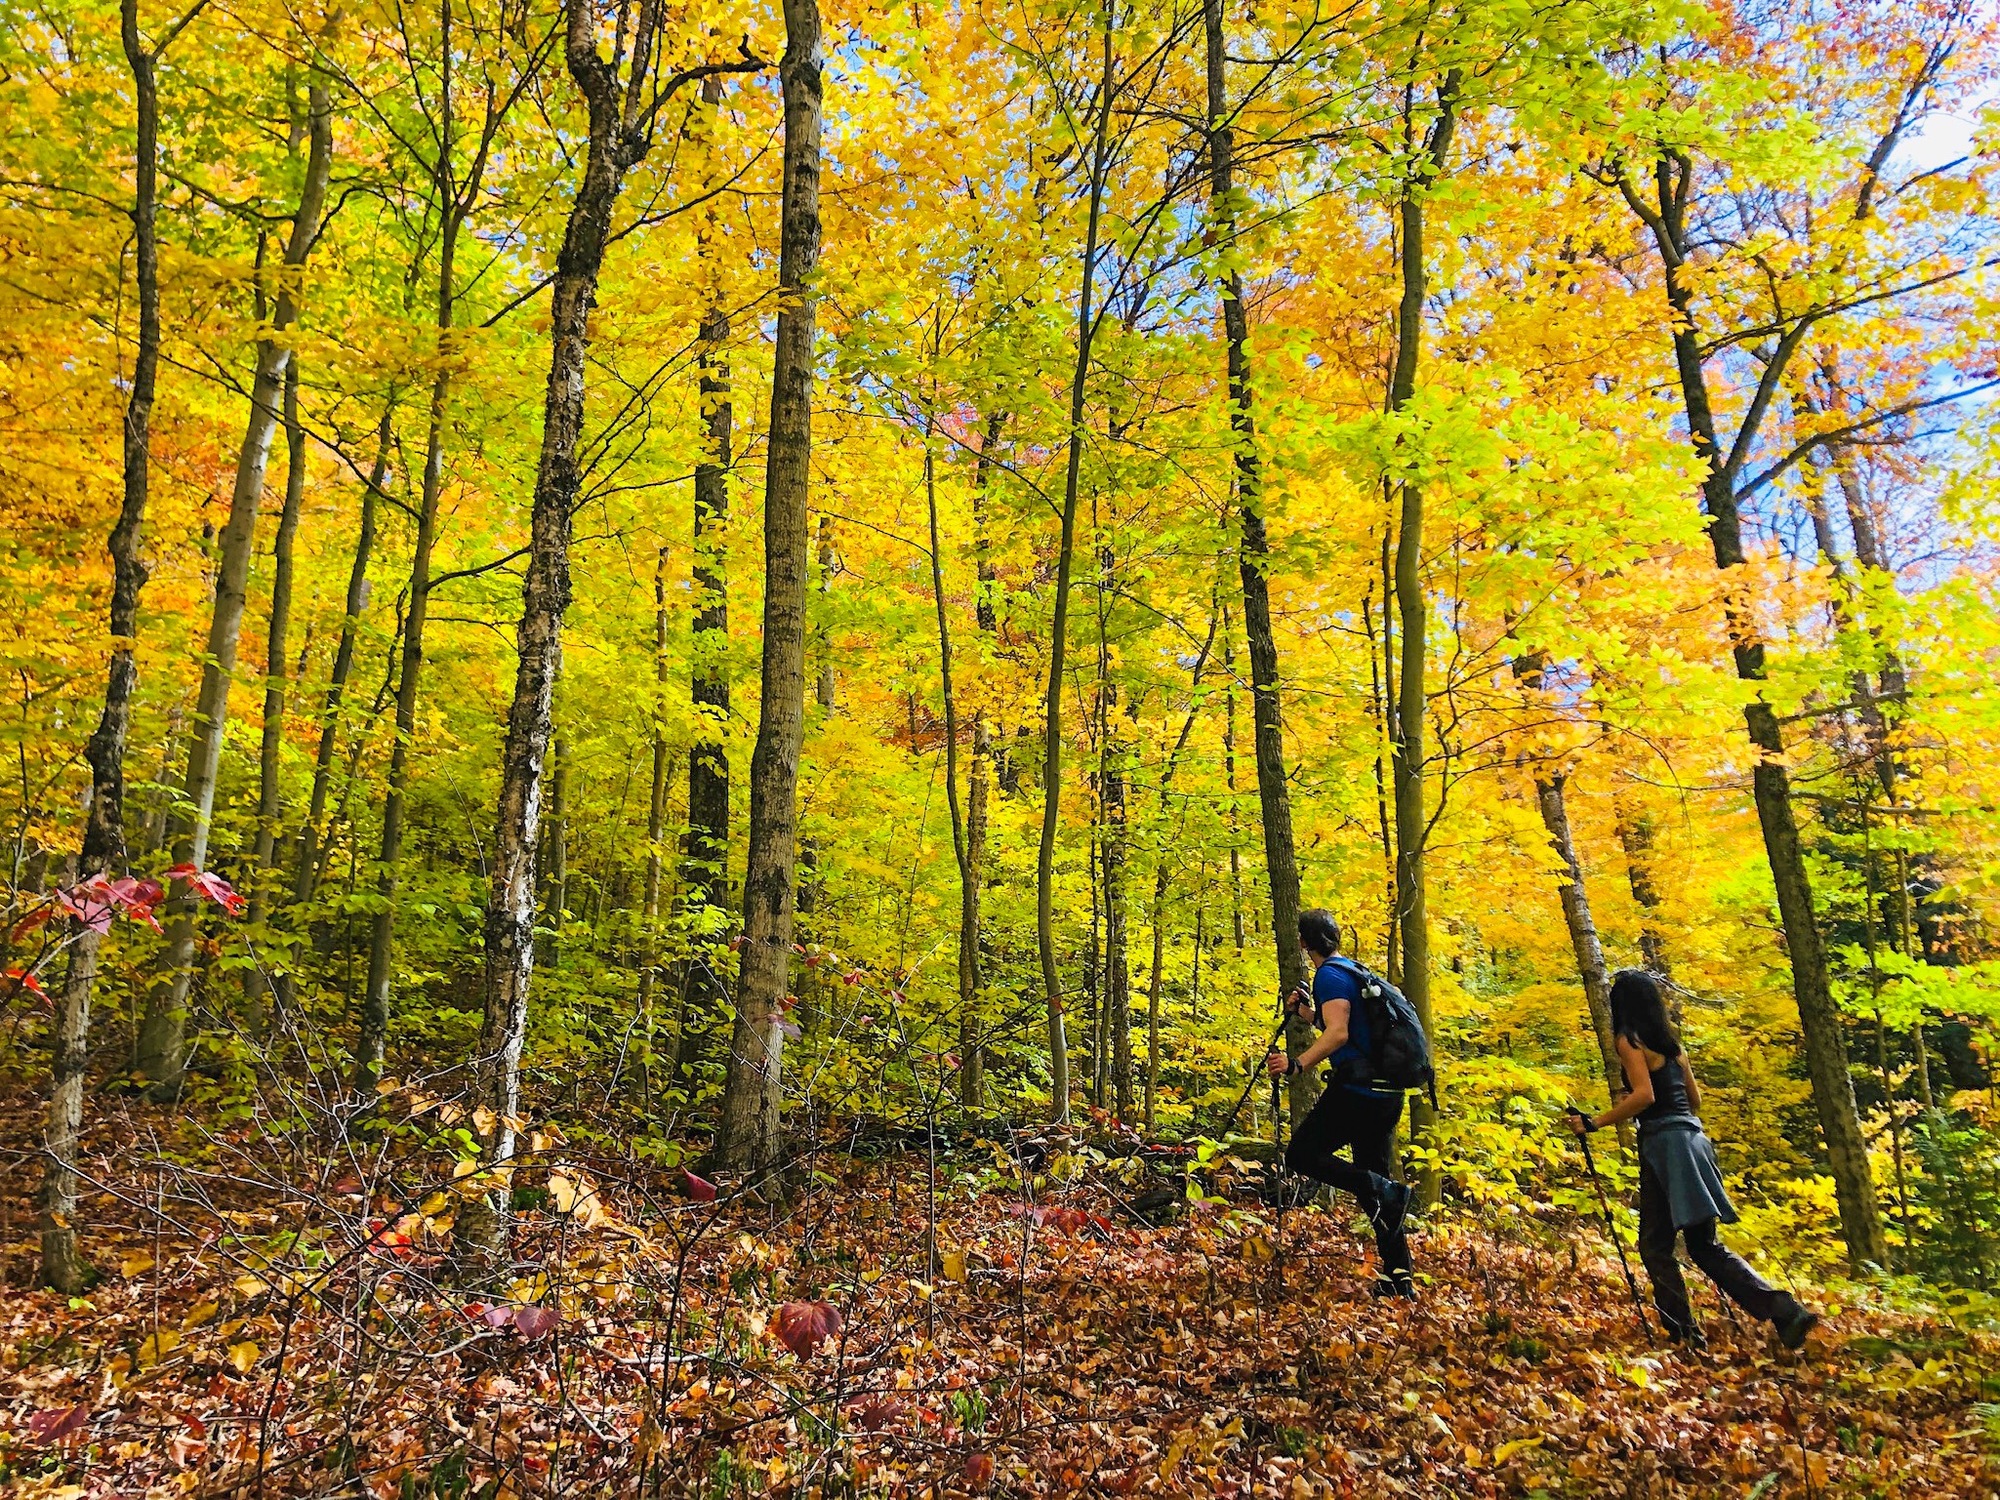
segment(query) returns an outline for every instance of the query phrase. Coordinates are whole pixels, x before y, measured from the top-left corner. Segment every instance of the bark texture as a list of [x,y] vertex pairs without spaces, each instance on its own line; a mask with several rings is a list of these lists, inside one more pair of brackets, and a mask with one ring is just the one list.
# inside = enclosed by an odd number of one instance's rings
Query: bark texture
[[[228,710],[228,697],[236,666],[256,524],[291,351],[285,336],[299,314],[299,278],[321,227],[332,157],[331,105],[326,85],[316,82],[311,93],[310,149],[301,193],[284,250],[271,321],[272,335],[258,342],[249,413],[234,475],[228,518],[221,533],[216,587],[184,788],[184,806],[175,819],[174,864],[204,868]],[[196,901],[185,881],[177,881],[170,897],[167,939],[139,1032],[136,1061],[156,1100],[171,1100],[179,1095],[187,1062],[186,1011],[196,954]]]
[[[1252,701],[1253,741],[1277,972],[1281,991],[1295,990],[1307,978],[1297,939],[1300,885],[1285,768],[1279,668],[1266,575],[1269,554],[1248,350],[1248,324],[1240,273],[1228,262],[1218,281],[1224,328],[1239,525],[1239,572]],[[1233,132],[1226,85],[1226,51],[1221,0],[1205,0],[1205,51],[1210,169],[1210,214],[1227,255],[1236,233],[1233,193]],[[1287,1084],[1289,1111],[1296,1125],[1317,1095],[1313,1076],[1302,1071]],[[1286,1052],[1295,1058],[1313,1040],[1310,1025],[1294,1017],[1286,1026]]]
[[[287,695],[287,655],[294,568],[294,544],[304,495],[307,445],[298,407],[299,366],[295,358],[288,365],[285,382],[284,417],[288,462],[284,500],[273,546],[273,577],[266,652],[266,680],[260,737],[258,821],[248,915],[252,933],[261,931],[275,897],[282,807],[281,762]],[[261,962],[245,972],[246,1004],[253,1034],[262,1033],[267,988],[273,983]]]
[[526,1039],[533,969],[537,852],[544,766],[552,732],[554,688],[560,671],[562,625],[570,597],[570,525],[582,487],[578,455],[585,418],[585,380],[589,325],[615,206],[628,173],[650,150],[654,115],[679,86],[732,66],[712,65],[662,81],[651,76],[665,12],[659,0],[644,0],[633,15],[630,53],[607,62],[598,52],[599,13],[583,0],[569,0],[565,46],[567,68],[586,101],[590,128],[583,173],[570,209],[552,290],[549,369],[521,613],[516,635],[517,671],[501,762],[492,881],[485,926],[487,989],[479,1071],[480,1093],[498,1120],[486,1159],[504,1163],[513,1155],[520,1101],[520,1063]]
[[[1396,906],[1401,985],[1427,1034],[1435,1035],[1430,985],[1430,956],[1425,867],[1428,826],[1425,804],[1425,744],[1428,601],[1423,584],[1424,491],[1414,478],[1404,477],[1395,487],[1400,501],[1394,553],[1393,580],[1397,616],[1401,629],[1391,770],[1396,832]],[[1454,72],[1442,85],[1436,111],[1399,203],[1401,292],[1395,361],[1389,393],[1389,411],[1403,413],[1414,399],[1420,359],[1426,286],[1424,192],[1444,165],[1455,128],[1458,79]],[[1434,1114],[1428,1099],[1412,1096],[1410,1114],[1413,1134],[1421,1140],[1432,1127]],[[1426,1206],[1437,1202],[1442,1186],[1434,1169],[1423,1172],[1419,1195]]]
[[377,430],[376,448],[361,503],[341,626],[321,711],[321,725],[307,812],[300,832],[292,889],[295,903],[310,901],[315,890],[343,702],[352,671],[361,621],[369,600],[369,573],[377,527],[378,503],[387,475],[392,444],[395,403],[392,393]]
[[1535,778],[1538,806],[1550,843],[1563,867],[1558,877],[1558,895],[1572,947],[1610,1097],[1614,1105],[1628,1091],[1613,1037],[1609,999],[1609,976],[1569,823],[1566,798],[1567,774],[1559,771],[1539,770]]
[[765,601],[759,729],[752,759],[741,965],[728,1074],[715,1154],[720,1165],[737,1170],[762,1170],[776,1163],[781,1096],[783,1029],[794,912],[797,820],[796,792],[805,713],[812,374],[820,236],[820,150],[823,94],[821,21],[816,0],[783,0],[788,45],[780,68],[785,112],[779,292],[765,487]]
[[[697,604],[692,630],[692,701],[701,730],[689,756],[685,881],[690,909],[727,907],[731,779],[724,733],[731,713],[728,668],[728,597],[724,547],[729,507],[728,477],[733,458],[733,413],[729,364],[725,350],[731,324],[717,291],[699,332],[699,393],[708,437],[694,480],[693,581]],[[720,949],[697,936],[684,975],[677,1040],[677,1071],[690,1074],[699,1060],[704,1036],[724,1008]]]
[[669,752],[662,712],[669,683],[667,649],[669,622],[666,573],[668,550],[664,545],[658,549],[654,579],[654,621],[653,648],[656,680],[661,696],[655,711],[651,753],[652,758],[647,823],[647,859],[643,893],[638,1018],[641,1051],[634,1073],[641,1101],[651,1100],[656,1019],[654,1014],[658,964],[658,930],[664,862],[664,845],[669,773]]
[[[982,896],[987,874],[987,849],[994,749],[992,725],[983,703],[974,705],[971,762],[968,773],[966,844],[967,879],[962,894],[960,944],[960,1103],[969,1110],[984,1106],[985,1031],[982,990],[983,919]],[[975,624],[989,650],[998,633],[996,602],[997,571],[992,558],[988,505],[994,456],[1005,420],[1004,412],[989,416],[975,462],[972,488],[975,534]]]
[[[121,42],[134,82],[136,129],[133,219],[138,335],[122,432],[122,505],[107,542],[114,575],[107,622],[111,645],[103,709],[84,752],[91,775],[91,792],[77,868],[79,882],[120,870],[127,864],[124,827],[125,795],[124,760],[138,675],[134,651],[139,601],[148,573],[139,551],[149,492],[151,412],[156,396],[160,341],[157,228],[158,124],[157,49],[147,50],[140,33],[137,0],[120,0]],[[73,922],[55,1029],[49,1105],[44,1134],[43,1173],[37,1200],[40,1247],[39,1279],[59,1292],[79,1296],[96,1278],[75,1233],[78,1182],[76,1161],[89,1056],[89,1029],[100,934]]]
[[[1815,1106],[1835,1183],[1843,1236],[1854,1267],[1886,1264],[1887,1247],[1848,1064],[1844,1027],[1831,991],[1827,960],[1796,818],[1782,726],[1770,703],[1759,696],[1745,705],[1745,726],[1754,751],[1753,792],[1791,964]],[[1728,584],[1724,608],[1736,674],[1748,683],[1766,678],[1766,650],[1742,573],[1746,558],[1736,483],[1779,382],[1813,320],[1799,319],[1773,344],[1736,436],[1726,450],[1720,439],[1706,377],[1706,356],[1690,274],[1689,206],[1694,164],[1684,157],[1661,155],[1649,189],[1621,177],[1617,184],[1631,210],[1650,230],[1661,260],[1672,319],[1671,335],[1691,444],[1706,471],[1701,493],[1716,567]]]
[[1043,811],[1037,857],[1037,940],[1048,1032],[1053,1117],[1058,1123],[1070,1120],[1070,1073],[1062,987],[1058,970],[1054,928],[1054,858],[1062,779],[1062,696],[1081,471],[1083,425],[1089,365],[1096,324],[1093,305],[1115,75],[1112,13],[1107,5],[1103,19],[1102,60],[1089,181],[1086,233],[1076,327],[1076,355],[1070,388],[1067,460],[1044,701]]

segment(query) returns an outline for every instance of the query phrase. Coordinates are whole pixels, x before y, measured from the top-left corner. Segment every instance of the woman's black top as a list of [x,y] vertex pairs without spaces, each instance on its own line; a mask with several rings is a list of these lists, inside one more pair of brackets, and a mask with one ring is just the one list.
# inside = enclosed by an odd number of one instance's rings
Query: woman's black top
[[1642,1124],[1675,1116],[1689,1116],[1693,1114],[1680,1059],[1674,1056],[1665,1060],[1661,1066],[1650,1073],[1654,1096],[1653,1101],[1636,1117]]
[[1650,1175],[1662,1191],[1641,1194],[1642,1236],[1647,1219],[1663,1211],[1669,1214],[1674,1231],[1705,1223],[1736,1223],[1737,1213],[1729,1199],[1713,1149],[1693,1111],[1680,1057],[1673,1057],[1650,1072],[1654,1101],[1638,1115],[1642,1179]]

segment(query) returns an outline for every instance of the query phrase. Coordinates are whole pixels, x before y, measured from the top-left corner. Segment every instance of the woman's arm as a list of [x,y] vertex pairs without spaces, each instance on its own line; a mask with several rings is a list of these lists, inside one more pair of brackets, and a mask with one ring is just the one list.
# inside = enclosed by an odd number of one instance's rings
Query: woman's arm
[[1687,1094],[1691,1113],[1699,1114],[1701,1101],[1701,1091],[1693,1073],[1688,1051],[1684,1048],[1679,1055],[1679,1063]]
[[[1641,1050],[1623,1036],[1616,1038],[1616,1048],[1627,1079],[1628,1091],[1626,1097],[1611,1109],[1587,1123],[1594,1128],[1606,1128],[1620,1124],[1636,1116],[1653,1103],[1655,1097],[1651,1077]],[[1585,1116],[1571,1116],[1572,1127],[1581,1133],[1585,1126]]]

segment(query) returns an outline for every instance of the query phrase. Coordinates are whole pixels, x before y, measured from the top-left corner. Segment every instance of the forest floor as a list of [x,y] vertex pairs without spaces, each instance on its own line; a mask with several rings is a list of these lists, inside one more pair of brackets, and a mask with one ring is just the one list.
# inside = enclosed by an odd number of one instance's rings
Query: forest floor
[[[904,1150],[869,1160],[819,1153],[781,1203],[711,1189],[701,1178],[552,1144],[514,1179],[520,1222],[508,1281],[480,1296],[456,1290],[448,1235],[459,1201],[406,1157],[308,1170],[214,1135],[184,1169],[138,1168],[146,1110],[98,1128],[90,1247],[106,1278],[84,1299],[31,1290],[32,1096],[9,1090],[0,1118],[7,1165],[0,1326],[0,1493],[11,1496],[294,1495],[376,1497],[1102,1495],[1993,1496],[2000,1486],[2000,1342],[1854,1288],[1817,1297],[1828,1318],[1801,1356],[1723,1315],[1699,1286],[1711,1347],[1698,1355],[1657,1349],[1642,1330],[1600,1229],[1521,1214],[1509,1239],[1463,1213],[1441,1216],[1414,1236],[1423,1291],[1415,1305],[1371,1299],[1369,1251],[1344,1214],[1270,1204],[1228,1162],[1196,1179],[1207,1202],[1164,1205],[1179,1174],[1042,1141],[1045,1185],[1032,1204],[1001,1185],[1002,1148],[939,1160]],[[1142,1170],[1171,1223],[1139,1223],[1128,1209]]]

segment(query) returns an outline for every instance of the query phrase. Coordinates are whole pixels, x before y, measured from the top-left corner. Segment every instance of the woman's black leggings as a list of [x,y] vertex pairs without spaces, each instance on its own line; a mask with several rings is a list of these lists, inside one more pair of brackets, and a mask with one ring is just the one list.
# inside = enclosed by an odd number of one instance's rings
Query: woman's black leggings
[[1676,1231],[1665,1185],[1641,1156],[1639,1204],[1639,1252],[1653,1285],[1656,1309],[1671,1335],[1686,1336],[1694,1331],[1687,1289],[1675,1253],[1675,1238],[1684,1236],[1691,1260],[1730,1297],[1754,1317],[1766,1321],[1775,1319],[1785,1296],[1762,1279],[1750,1265],[1719,1242],[1716,1219],[1711,1218]]

